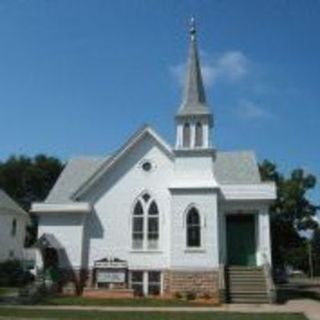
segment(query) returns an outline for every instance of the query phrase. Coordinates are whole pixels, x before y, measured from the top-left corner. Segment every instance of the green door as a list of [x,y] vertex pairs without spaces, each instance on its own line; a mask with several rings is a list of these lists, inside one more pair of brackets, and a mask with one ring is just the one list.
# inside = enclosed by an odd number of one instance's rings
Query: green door
[[254,215],[246,215],[241,214],[237,215],[227,215],[226,221],[227,223],[227,248],[228,264],[231,265],[252,266],[256,266],[256,256],[255,233],[255,224]]

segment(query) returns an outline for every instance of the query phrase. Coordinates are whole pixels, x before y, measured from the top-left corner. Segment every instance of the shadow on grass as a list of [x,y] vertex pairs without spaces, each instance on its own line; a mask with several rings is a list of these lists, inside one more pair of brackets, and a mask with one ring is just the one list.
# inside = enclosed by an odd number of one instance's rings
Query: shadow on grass
[[287,284],[278,286],[277,289],[277,299],[279,303],[284,303],[290,300],[309,299],[317,301],[320,301],[320,292],[319,285],[304,283],[289,283]]

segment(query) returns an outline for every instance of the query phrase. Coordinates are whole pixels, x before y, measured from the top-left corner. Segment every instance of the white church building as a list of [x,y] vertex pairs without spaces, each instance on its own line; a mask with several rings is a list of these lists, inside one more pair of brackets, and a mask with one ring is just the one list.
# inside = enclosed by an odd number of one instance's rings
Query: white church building
[[274,183],[261,182],[258,165],[254,152],[248,151],[225,152],[216,149],[211,139],[215,121],[205,94],[197,49],[196,32],[194,25],[190,28],[190,44],[188,56],[188,64],[182,101],[175,116],[176,132],[176,142],[174,146],[169,145],[162,137],[149,126],[142,127],[116,152],[109,156],[95,157],[83,157],[70,159],[45,201],[33,204],[32,210],[39,218],[39,241],[42,253],[37,260],[39,269],[54,264],[64,271],[77,276],[85,290],[91,288],[106,290],[127,289],[143,295],[173,295],[179,293],[193,292],[197,295],[218,295],[220,290],[228,290],[232,272],[227,277],[227,268],[258,272],[260,270],[265,276],[266,290],[271,287],[266,266],[271,266],[271,255],[269,207],[276,198],[276,191]]

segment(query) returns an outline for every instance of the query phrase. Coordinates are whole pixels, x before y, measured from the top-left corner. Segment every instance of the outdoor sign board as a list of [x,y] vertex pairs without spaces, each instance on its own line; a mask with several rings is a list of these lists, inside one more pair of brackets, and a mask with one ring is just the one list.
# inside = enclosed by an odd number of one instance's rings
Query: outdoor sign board
[[123,270],[97,270],[97,282],[100,283],[121,283],[125,282],[125,271]]

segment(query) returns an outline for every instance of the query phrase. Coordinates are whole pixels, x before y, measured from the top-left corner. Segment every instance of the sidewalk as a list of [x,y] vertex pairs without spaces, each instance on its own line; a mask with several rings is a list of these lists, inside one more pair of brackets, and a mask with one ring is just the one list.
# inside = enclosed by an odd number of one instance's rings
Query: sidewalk
[[[122,307],[82,306],[44,306],[46,305],[38,306],[19,306],[15,305],[14,308],[19,309],[57,310],[72,310],[95,311],[99,311],[112,312],[110,311],[132,312],[136,311],[143,312],[158,312],[162,311],[171,312],[228,312],[251,313],[303,313],[311,320],[320,320],[320,303],[313,300],[302,299],[300,300],[292,300],[286,304],[282,305],[252,304],[226,304],[219,307]],[[0,307],[13,307],[8,305]]]

